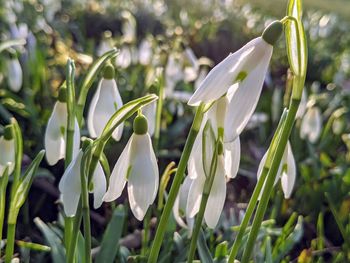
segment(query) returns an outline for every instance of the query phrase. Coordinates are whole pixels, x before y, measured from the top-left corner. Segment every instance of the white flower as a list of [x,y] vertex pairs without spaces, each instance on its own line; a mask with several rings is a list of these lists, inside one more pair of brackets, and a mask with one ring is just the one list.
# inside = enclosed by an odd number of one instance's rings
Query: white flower
[[179,59],[176,55],[172,54],[170,54],[168,58],[167,63],[165,69],[165,96],[167,96],[171,94],[174,90],[176,85],[179,81],[183,79],[183,73],[182,66],[180,63]]
[[123,46],[120,50],[120,52],[117,57],[116,56],[115,62],[117,66],[123,68],[123,69],[128,68],[132,61],[132,56],[130,48],[127,46]]
[[[66,144],[67,122],[67,116],[68,118],[67,109],[67,104],[63,101],[66,99],[59,100],[55,103],[53,111],[48,121],[45,133],[45,143],[46,157],[49,164],[52,165],[56,164],[60,159],[65,158]],[[73,159],[77,154],[79,149],[80,141],[80,129],[77,120],[75,119],[73,147]],[[59,93],[63,93],[62,88],[61,88]]]
[[[81,193],[81,163],[83,155],[83,151],[81,149],[75,159],[71,162],[65,171],[60,181],[59,185],[59,189],[62,195],[62,200],[64,209],[66,216],[71,217],[75,216]],[[94,197],[94,208],[96,209],[101,206],[102,202],[102,198],[106,191],[106,180],[103,169],[99,161],[92,177],[92,190]]]
[[307,94],[305,89],[303,89],[301,100],[296,114],[296,118],[302,118],[304,115],[306,111],[307,107]]
[[152,42],[147,39],[143,39],[139,47],[139,61],[141,65],[147,65],[151,63],[153,53],[152,48]]
[[17,58],[11,58],[8,62],[8,84],[10,88],[13,92],[17,92],[21,89],[22,85],[23,78],[23,74],[21,66]]
[[154,134],[156,121],[156,114],[157,102],[155,101],[143,107],[143,113],[146,117],[148,121],[148,132],[150,135],[151,136]]
[[11,133],[12,128],[10,126],[6,126],[8,127],[5,127],[5,135],[0,137],[0,153],[1,151],[0,160],[0,177],[4,175],[3,174],[7,166],[9,167],[8,170],[8,175],[9,175],[13,172],[15,164],[15,141]]
[[186,82],[190,82],[195,80],[196,79],[198,74],[199,66],[198,60],[193,51],[191,48],[187,47],[184,52],[184,56],[186,57],[189,62],[190,65],[185,67],[184,70],[184,79]]
[[[296,166],[294,157],[290,143],[288,141],[288,143],[281,161],[276,177],[274,184],[278,182],[279,178],[281,178],[281,183],[283,192],[286,199],[290,198],[295,183],[296,175]],[[258,168],[257,177],[259,179],[261,175],[267,156],[267,152],[266,152],[261,160]],[[262,193],[263,189],[261,192]]]
[[[100,136],[106,125],[108,121],[111,117],[117,110],[123,106],[123,103],[120,95],[118,89],[116,82],[114,78],[114,69],[112,65],[109,65],[105,67],[104,76],[100,81],[91,102],[88,114],[87,125],[88,123],[88,129],[91,137],[95,138]],[[117,141],[119,141],[122,135],[123,129],[123,123],[113,132],[112,137]]]
[[134,123],[134,132],[120,156],[111,174],[108,189],[103,199],[105,201],[109,202],[118,198],[121,194],[127,181],[128,183],[128,193],[130,206],[133,213],[136,218],[141,221],[144,217],[147,211],[149,206],[153,203],[157,193],[159,181],[159,175],[156,157],[152,147],[151,139],[147,131],[147,121],[145,117],[141,115],[136,117]]
[[300,137],[303,139],[307,138],[311,143],[315,143],[318,139],[321,133],[322,127],[322,116],[320,110],[317,106],[312,106],[307,109],[307,110],[303,118],[302,119],[300,130]]
[[113,47],[109,40],[110,39],[103,39],[98,46],[96,52],[97,56],[101,56],[112,49],[113,49]]
[[[214,101],[226,94],[229,100],[228,111],[225,121],[225,141],[232,141],[240,134],[248,122],[256,107],[263,86],[264,80],[273,51],[273,45],[277,38],[282,32],[282,24],[279,22],[274,22],[265,30],[262,37],[255,38],[239,50],[225,58],[225,59],[212,69],[187,104],[192,105],[198,105],[202,102],[206,103]],[[269,34],[274,30],[274,35]]]
[[[184,228],[189,229],[190,234],[190,236],[192,231],[194,223],[194,218],[190,218],[186,212],[187,205],[190,188],[192,184],[193,180],[190,177],[186,176],[186,177],[180,188],[179,192],[174,203],[173,210],[173,214],[176,221],[180,226]],[[186,218],[186,224],[185,222],[182,218],[184,215]]]
[[[218,156],[217,168],[213,184],[210,193],[204,216],[207,224],[210,228],[215,228],[220,217],[226,196],[226,180],[228,179],[235,178],[238,172],[240,157],[240,141],[238,136],[233,142],[223,142],[223,153]],[[209,169],[211,161],[211,156],[206,156],[206,159],[203,159],[203,133],[204,125],[202,124],[198,135],[196,139],[189,159],[188,168],[188,177],[193,179],[189,193],[186,213],[187,217],[192,218],[198,212],[200,204],[202,198],[202,194],[206,178],[205,173],[205,164]],[[207,122],[208,118],[210,120],[216,137],[217,137],[220,129],[226,132],[223,128],[223,125],[227,109],[227,98],[223,97],[214,103],[214,104],[205,115],[203,118],[203,123]],[[211,153],[215,150],[210,148],[205,151]],[[206,147],[212,147],[207,142]]]
[[129,43],[130,42],[134,41],[136,38],[136,21],[134,16],[128,11],[123,11],[122,14],[123,21],[122,28],[123,37],[124,41]]

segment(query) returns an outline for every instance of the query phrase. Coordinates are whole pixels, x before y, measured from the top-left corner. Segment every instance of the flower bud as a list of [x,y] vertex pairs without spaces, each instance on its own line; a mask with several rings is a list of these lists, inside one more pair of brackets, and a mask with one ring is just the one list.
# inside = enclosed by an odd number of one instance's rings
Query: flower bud
[[262,35],[262,37],[265,41],[271,45],[274,45],[275,43],[283,32],[283,24],[279,21],[274,21],[266,27]]
[[146,117],[144,115],[140,114],[134,119],[133,128],[135,134],[142,135],[147,133],[148,129],[148,123]]

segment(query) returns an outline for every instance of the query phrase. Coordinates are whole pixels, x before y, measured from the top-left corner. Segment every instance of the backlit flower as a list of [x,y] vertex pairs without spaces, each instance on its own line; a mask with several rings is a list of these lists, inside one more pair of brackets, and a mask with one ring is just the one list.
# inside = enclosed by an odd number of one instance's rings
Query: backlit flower
[[0,137],[0,153],[1,151],[0,160],[0,177],[2,176],[7,166],[9,167],[8,169],[8,173],[9,175],[13,172],[15,164],[15,141],[13,137],[12,131],[12,127],[10,126],[6,126],[4,130],[4,135]]
[[308,139],[311,143],[315,143],[318,139],[321,133],[322,129],[322,116],[320,110],[317,106],[312,106],[307,109],[307,110],[305,114],[302,119],[300,130],[300,137],[303,139]]

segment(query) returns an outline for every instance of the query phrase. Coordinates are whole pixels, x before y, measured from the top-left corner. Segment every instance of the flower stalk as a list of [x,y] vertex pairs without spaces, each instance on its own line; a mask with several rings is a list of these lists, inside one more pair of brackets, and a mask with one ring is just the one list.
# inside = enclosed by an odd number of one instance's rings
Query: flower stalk
[[175,201],[180,188],[181,184],[183,180],[188,160],[190,156],[193,146],[195,140],[199,131],[202,122],[205,109],[205,104],[201,103],[197,109],[193,122],[182,153],[179,163],[168,197],[168,199],[164,207],[155,236],[154,241],[151,248],[150,254],[148,259],[148,263],[156,263],[158,258],[159,253],[164,236],[166,227]]

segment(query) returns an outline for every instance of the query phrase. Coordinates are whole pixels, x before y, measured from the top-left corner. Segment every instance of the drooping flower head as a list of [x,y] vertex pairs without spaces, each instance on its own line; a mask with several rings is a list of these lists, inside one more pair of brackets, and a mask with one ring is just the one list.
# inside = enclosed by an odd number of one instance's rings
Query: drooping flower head
[[[81,193],[81,164],[85,146],[87,144],[83,144],[83,148],[84,149],[80,149],[77,155],[69,165],[65,171],[61,179],[59,184],[59,188],[64,209],[66,216],[71,217],[75,216],[79,201]],[[94,196],[94,203],[93,205],[95,209],[99,208],[103,202],[102,199],[106,191],[106,180],[104,172],[102,166],[98,161],[96,168],[92,177],[92,181],[89,187],[89,192],[92,192]]]
[[14,92],[19,92],[22,86],[23,80],[23,72],[21,66],[17,57],[16,56],[12,56],[14,57],[11,57],[7,64],[8,68],[8,84],[10,89]]
[[308,139],[311,143],[315,143],[318,139],[321,133],[322,129],[322,117],[320,109],[317,106],[313,105],[309,106],[305,114],[302,119],[300,130],[300,137],[303,139]]
[[[114,78],[115,76],[115,72],[114,67],[109,63],[105,68],[103,73],[103,77],[100,81],[91,102],[88,114],[88,119],[87,123],[89,132],[91,137],[95,138],[100,136],[105,126],[110,118],[117,110],[123,106],[122,99],[118,90],[117,84]],[[122,135],[123,129],[123,123],[113,132],[112,137],[117,141],[119,141]]]
[[[277,174],[274,184],[276,184],[281,177],[281,183],[283,192],[286,199],[290,198],[292,191],[293,190],[296,178],[296,166],[294,157],[290,143],[288,141],[288,143],[281,161]],[[268,152],[267,151],[260,162],[257,174],[258,179],[260,178],[262,171],[266,161]]]
[[251,116],[254,111],[261,93],[262,87],[271,57],[274,44],[282,33],[283,27],[281,22],[275,21],[267,27],[261,37],[256,38],[234,53],[229,55],[225,59],[212,69],[191,98],[188,103],[190,105],[198,105],[202,102],[207,103],[212,102],[227,94],[228,100],[228,113],[225,120],[225,129],[230,129],[225,135],[225,141],[233,141],[242,131],[248,122]]
[[152,147],[151,139],[148,130],[147,120],[144,115],[138,115],[134,121],[133,128],[134,132],[130,138],[126,146],[113,169],[109,182],[109,186],[103,200],[107,202],[110,202],[116,199],[121,195],[125,185],[128,181],[128,193],[130,206],[133,213],[136,218],[141,221],[144,217],[147,211],[149,206],[153,203],[157,193],[159,181],[159,174],[156,157]]
[[13,172],[15,164],[15,140],[14,140],[12,127],[9,125],[7,125],[4,130],[4,135],[0,137],[0,150],[1,154],[0,157],[0,177],[2,176],[7,166],[9,167],[8,169],[8,173],[9,175]]
[[[58,101],[55,103],[53,111],[48,121],[45,133],[45,141],[44,141],[46,153],[46,157],[49,164],[52,165],[56,164],[59,160],[65,158],[66,145],[67,125],[68,112],[67,111],[67,94],[66,87],[62,86],[59,91]],[[73,158],[78,154],[80,143],[80,129],[76,118],[75,121],[73,141]]]

